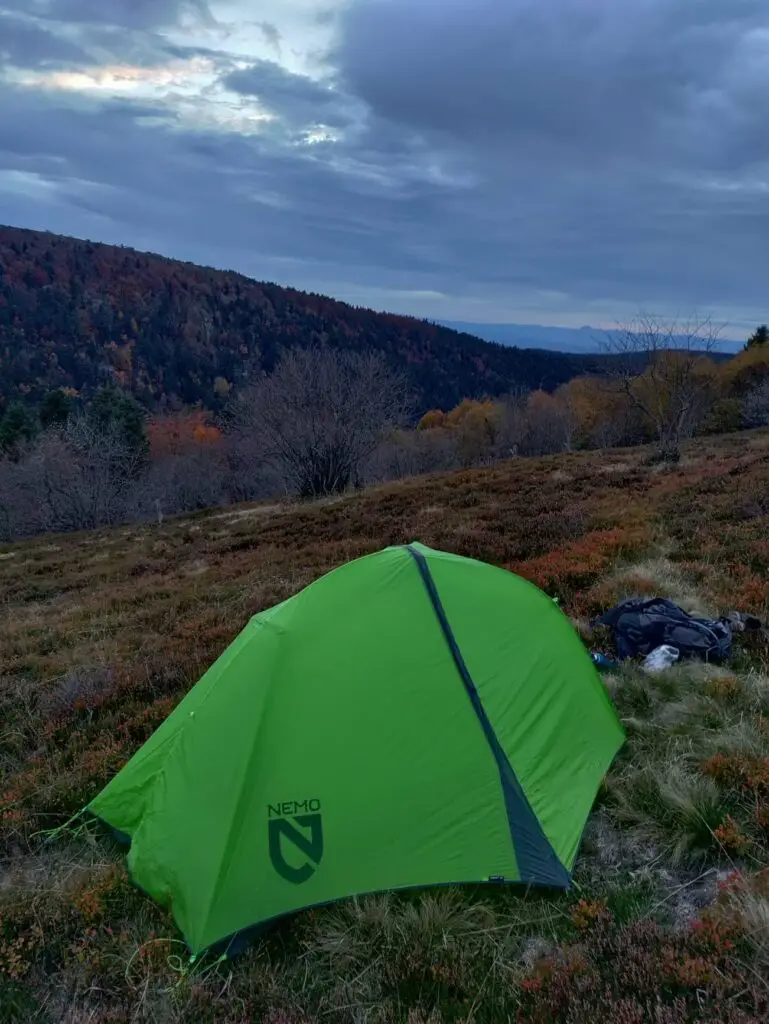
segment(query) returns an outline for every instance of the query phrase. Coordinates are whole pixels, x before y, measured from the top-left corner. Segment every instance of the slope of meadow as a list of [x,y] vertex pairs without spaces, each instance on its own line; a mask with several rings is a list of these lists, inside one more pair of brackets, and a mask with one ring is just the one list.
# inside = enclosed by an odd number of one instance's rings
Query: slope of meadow
[[765,640],[739,638],[730,668],[679,667],[653,679],[630,667],[606,680],[628,732],[628,742],[607,778],[583,844],[573,892],[561,895],[497,889],[376,896],[301,915],[286,922],[233,962],[189,964],[169,917],[128,883],[121,853],[98,831],[67,830],[49,842],[37,833],[61,825],[90,798],[151,733],[253,613],[287,597],[339,563],[389,544],[418,540],[512,568],[556,595],[585,633],[589,617],[627,594],[664,593],[691,609],[749,611],[766,618],[769,605],[769,432],[693,442],[676,468],[652,466],[644,449],[514,461],[484,470],[407,481],[351,497],[304,506],[244,506],[149,526],[31,541],[0,553],[0,1021],[296,1022],[603,1021],[607,1024],[702,1021],[748,1024],[769,1019],[769,881],[769,655]]

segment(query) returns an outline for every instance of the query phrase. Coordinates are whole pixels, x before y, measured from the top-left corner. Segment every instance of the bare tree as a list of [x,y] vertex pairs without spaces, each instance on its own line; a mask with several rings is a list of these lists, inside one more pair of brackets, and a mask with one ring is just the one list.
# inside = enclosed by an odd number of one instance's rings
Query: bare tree
[[408,389],[404,378],[393,370],[381,355],[343,352],[323,347],[291,349],[284,354],[274,373],[265,376],[235,399],[232,408],[232,422],[235,432],[254,443],[254,453],[278,471],[287,488],[304,498],[342,492],[351,485],[361,483],[364,465],[389,431],[403,422],[409,407]]
[[366,464],[366,481],[373,483],[402,479],[419,475],[454,469],[459,465],[456,439],[451,432],[445,429],[419,431],[415,430],[391,431],[383,440]]
[[642,315],[630,324],[607,333],[603,348],[615,357],[609,369],[610,378],[649,422],[654,431],[661,459],[676,461],[679,457],[681,441],[691,436],[707,412],[715,396],[716,384],[713,362],[707,357],[717,349],[721,328],[714,326],[710,318],[696,319],[683,323],[676,321],[666,323],[654,316]]
[[227,503],[229,495],[227,453],[218,446],[211,447],[202,446],[169,455],[151,464],[147,470],[132,509],[143,518],[179,514],[185,512],[216,507]]
[[137,476],[142,467],[142,456],[117,429],[99,427],[84,415],[69,419],[63,426],[46,432],[20,465],[20,492],[26,496],[28,521],[24,532],[61,531],[91,529],[119,522],[124,518]]
[[278,470],[266,459],[264,442],[253,423],[253,416],[243,395],[238,397],[230,407],[231,419],[230,430],[226,438],[225,452],[227,461],[227,497],[229,502],[253,501],[272,498],[286,491],[286,484]]
[[495,453],[498,458],[506,458],[523,454],[525,449],[528,432],[527,405],[532,392],[522,387],[515,387],[498,401],[499,421],[499,431]]
[[499,401],[496,405],[499,428],[494,447],[494,456],[504,458],[513,455],[523,456],[552,454],[573,450],[576,439],[577,420],[569,401],[560,393],[552,394],[539,390],[531,392],[518,390]]
[[540,391],[533,394],[528,403],[526,413],[527,432],[524,441],[523,449],[526,454],[535,455],[555,454],[573,450],[576,432],[576,419],[568,402],[558,396],[551,395]]

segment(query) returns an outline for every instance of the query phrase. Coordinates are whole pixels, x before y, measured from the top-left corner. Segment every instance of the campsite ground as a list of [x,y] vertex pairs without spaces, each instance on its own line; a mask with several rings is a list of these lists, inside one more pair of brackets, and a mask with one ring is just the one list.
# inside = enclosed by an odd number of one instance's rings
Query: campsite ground
[[630,668],[607,680],[629,737],[601,792],[578,862],[575,892],[560,896],[488,889],[373,897],[301,915],[232,963],[188,965],[170,919],[128,884],[119,852],[99,833],[64,834],[46,844],[37,833],[58,826],[86,802],[142,742],[254,613],[290,595],[331,567],[386,544],[418,540],[512,568],[557,595],[583,631],[590,616],[629,593],[664,594],[691,608],[751,611],[766,618],[769,607],[769,432],[693,442],[678,467],[650,466],[646,450],[588,453],[508,463],[485,470],[403,482],[350,498],[299,507],[242,507],[154,525],[35,541],[0,551],[0,1022],[265,1022],[283,1024],[316,1022],[593,1021],[616,1024],[706,1021],[745,1024],[769,1019],[769,653],[765,640],[739,638],[730,668],[678,667],[654,679]]

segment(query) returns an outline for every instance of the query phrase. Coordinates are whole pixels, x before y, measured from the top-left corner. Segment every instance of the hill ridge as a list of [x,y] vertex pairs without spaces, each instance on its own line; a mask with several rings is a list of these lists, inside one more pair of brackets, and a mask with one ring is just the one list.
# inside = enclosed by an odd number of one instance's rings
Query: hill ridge
[[381,351],[408,373],[422,411],[432,407],[450,408],[466,397],[497,396],[517,386],[551,389],[598,365],[595,358],[509,347],[400,314],[378,312],[318,294],[252,279],[236,271],[206,267],[131,248],[8,226],[0,226],[0,403],[22,398],[35,404],[53,387],[88,393],[109,380],[130,391],[152,412],[192,404],[218,410],[229,392],[262,370],[271,371],[286,346],[319,342],[348,349]]

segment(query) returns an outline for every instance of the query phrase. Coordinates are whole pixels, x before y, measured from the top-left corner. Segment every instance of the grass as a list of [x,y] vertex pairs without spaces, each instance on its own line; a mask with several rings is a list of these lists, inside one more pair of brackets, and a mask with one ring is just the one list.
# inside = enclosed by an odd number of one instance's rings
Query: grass
[[628,594],[661,594],[707,614],[736,608],[767,618],[769,595],[765,497],[769,490],[769,433],[696,441],[677,467],[651,467],[643,450],[514,461],[497,467],[398,483],[353,497],[303,506],[245,507],[154,524],[29,542],[0,550],[0,1022],[264,1022],[268,1024],[529,1021],[722,1021],[745,1024],[769,1017],[764,976],[769,954],[769,652],[764,635],[739,634],[729,669],[683,664],[655,677],[627,667],[606,680],[629,737],[604,786],[581,849],[574,892],[558,895],[508,890],[445,890],[353,900],[287,921],[233,962],[188,964],[170,918],[129,884],[120,851],[98,832],[86,831],[45,845],[38,833],[61,825],[125,762],[254,613],[289,596],[335,565],[388,544],[418,540],[518,570],[557,597],[591,643],[589,618]]
[[666,859],[673,865],[696,865],[710,861],[728,861],[736,857],[760,865],[769,865],[769,797],[769,678],[755,670],[740,674],[697,663],[679,666],[652,678],[633,667],[609,684],[628,731],[628,743],[607,781],[607,802],[618,823],[665,850]]

